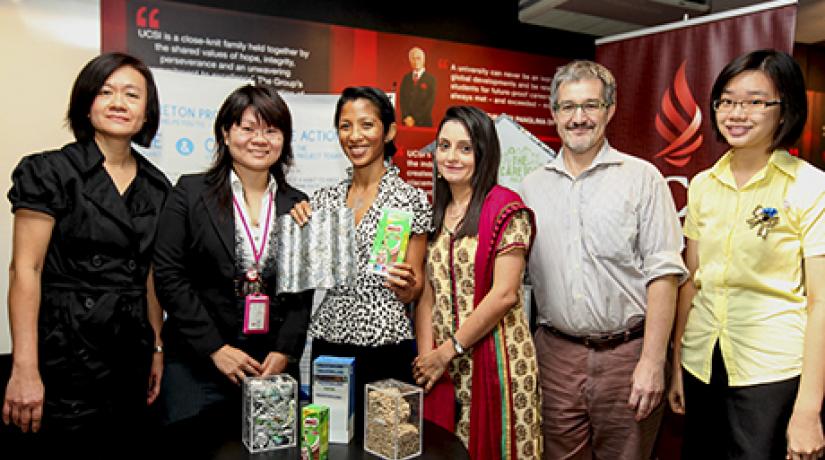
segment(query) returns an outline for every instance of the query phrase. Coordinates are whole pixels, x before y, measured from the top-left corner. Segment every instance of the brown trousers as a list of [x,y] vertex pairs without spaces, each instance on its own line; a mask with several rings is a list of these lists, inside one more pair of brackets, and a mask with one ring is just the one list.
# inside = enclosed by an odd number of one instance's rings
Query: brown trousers
[[543,398],[543,413],[544,460],[574,459],[579,460],[650,460],[665,406],[660,404],[650,416],[640,422],[634,420],[634,411],[627,407],[633,373],[640,356],[643,342],[642,338],[629,341],[612,349],[595,350],[559,337],[543,327],[539,327],[534,337],[536,347]]

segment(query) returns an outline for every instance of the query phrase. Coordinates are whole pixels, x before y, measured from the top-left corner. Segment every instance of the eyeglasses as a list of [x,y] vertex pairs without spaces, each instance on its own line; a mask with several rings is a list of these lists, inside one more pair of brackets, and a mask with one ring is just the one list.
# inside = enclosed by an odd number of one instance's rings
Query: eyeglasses
[[725,113],[732,112],[739,105],[744,113],[757,113],[766,111],[769,108],[773,106],[782,104],[782,100],[774,100],[768,101],[760,99],[753,99],[736,101],[724,98],[713,101],[713,107],[716,112]]
[[243,137],[255,137],[259,135],[270,141],[274,141],[282,138],[282,132],[278,128],[269,126],[261,128],[257,128],[247,125],[234,125],[233,128],[236,128]]
[[611,104],[597,100],[590,100],[579,104],[568,102],[557,103],[553,105],[553,110],[566,117],[571,117],[577,109],[581,108],[586,115],[596,115],[602,109],[607,107]]

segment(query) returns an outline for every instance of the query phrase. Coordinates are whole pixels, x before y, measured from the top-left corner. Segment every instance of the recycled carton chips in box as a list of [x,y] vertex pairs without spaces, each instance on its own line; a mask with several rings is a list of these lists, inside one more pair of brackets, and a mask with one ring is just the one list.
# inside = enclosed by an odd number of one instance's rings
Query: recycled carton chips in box
[[265,377],[248,377],[243,380],[242,435],[243,443],[251,453],[297,446],[297,415],[298,385],[292,377],[286,374],[279,374]]
[[302,433],[301,456],[301,460],[328,460],[329,440],[329,407],[314,404],[310,404],[302,408]]
[[423,393],[421,388],[392,379],[388,379],[365,385],[365,400],[364,447],[367,452],[387,460],[405,460],[422,455],[422,437]]

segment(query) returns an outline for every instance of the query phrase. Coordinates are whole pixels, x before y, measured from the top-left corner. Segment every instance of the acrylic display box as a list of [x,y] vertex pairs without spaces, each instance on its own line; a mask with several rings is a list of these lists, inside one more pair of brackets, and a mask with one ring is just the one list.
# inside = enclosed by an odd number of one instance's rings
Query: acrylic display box
[[266,377],[249,377],[243,380],[242,439],[244,444],[251,453],[259,452],[296,446],[298,439],[297,425],[298,389],[297,381],[285,373]]
[[365,385],[365,405],[364,442],[365,451],[387,460],[404,460],[422,455],[423,393],[421,388],[392,379],[388,379]]

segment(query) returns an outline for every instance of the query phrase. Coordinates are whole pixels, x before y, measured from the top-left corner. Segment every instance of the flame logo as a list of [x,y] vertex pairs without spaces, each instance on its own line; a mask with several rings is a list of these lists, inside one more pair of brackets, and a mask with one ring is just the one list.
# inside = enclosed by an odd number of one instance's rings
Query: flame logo
[[[699,133],[702,120],[702,114],[690,90],[686,77],[686,61],[683,61],[678,69],[674,78],[672,90],[668,88],[662,97],[661,104],[661,112],[656,115],[655,127],[660,136],[669,142],[669,145],[655,155],[656,158],[664,157],[664,161],[676,167],[684,167],[691,159],[691,154],[703,144],[703,135]],[[681,113],[673,103],[677,102],[686,116]],[[669,125],[662,119],[663,114]]]

